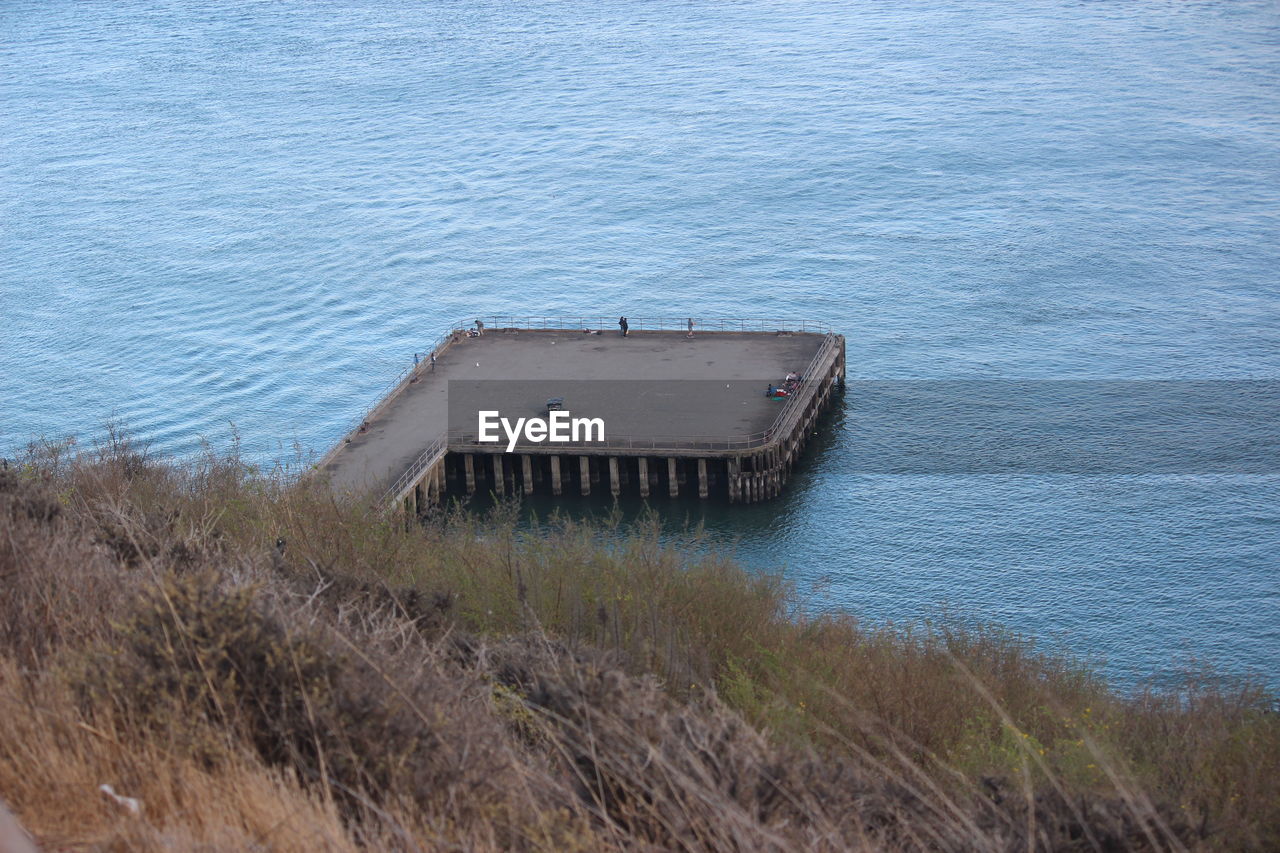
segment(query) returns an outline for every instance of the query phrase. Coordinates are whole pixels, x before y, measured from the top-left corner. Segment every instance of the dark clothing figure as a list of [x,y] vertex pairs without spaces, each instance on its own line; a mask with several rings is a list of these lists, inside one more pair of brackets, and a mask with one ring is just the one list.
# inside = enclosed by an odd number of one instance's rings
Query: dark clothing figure
[[430,358],[431,372],[434,372],[436,364],[436,354],[434,350],[430,354]]
[[628,334],[629,326],[627,317],[623,316],[619,318],[618,324],[620,328],[622,337],[626,337]]

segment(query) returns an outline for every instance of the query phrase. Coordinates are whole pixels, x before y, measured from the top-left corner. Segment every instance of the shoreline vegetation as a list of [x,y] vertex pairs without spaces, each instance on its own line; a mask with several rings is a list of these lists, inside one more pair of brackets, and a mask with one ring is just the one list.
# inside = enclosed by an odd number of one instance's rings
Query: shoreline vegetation
[[503,508],[485,517],[455,513],[409,526],[357,502],[339,504],[322,484],[260,473],[230,452],[180,464],[153,460],[115,434],[92,452],[43,443],[0,474],[0,798],[41,849],[502,850],[1280,850],[1280,721],[1274,696],[1256,685],[1190,677],[1180,689],[1122,695],[1079,665],[993,627],[869,628],[847,614],[808,615],[783,579],[747,572],[722,555],[687,555],[662,545],[652,524],[618,529],[554,520],[527,531]]

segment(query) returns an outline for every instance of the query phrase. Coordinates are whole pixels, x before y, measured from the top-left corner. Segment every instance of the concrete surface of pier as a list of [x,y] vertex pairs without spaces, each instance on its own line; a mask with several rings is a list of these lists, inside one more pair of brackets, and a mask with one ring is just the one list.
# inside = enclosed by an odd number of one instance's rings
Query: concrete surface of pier
[[[731,457],[729,450],[760,450],[786,403],[764,397],[768,383],[780,384],[785,374],[813,369],[818,360],[823,374],[817,384],[806,383],[801,392],[811,420],[826,399],[830,384],[843,373],[843,339],[831,334],[770,331],[633,331],[625,338],[617,331],[490,328],[477,338],[456,330],[438,349],[435,367],[425,360],[373,409],[364,422],[323,458],[319,467],[339,494],[393,489],[399,498],[419,486],[418,498],[436,502],[452,483],[469,493],[478,487],[503,491],[520,485],[530,494],[534,482],[554,482],[554,494],[561,493],[561,460],[537,457],[485,463],[479,454],[501,453],[504,447],[471,445],[474,436],[460,437],[456,421],[451,435],[448,406],[450,381],[479,386],[487,380],[517,380],[500,387],[515,389],[499,410],[530,416],[562,382],[574,390],[564,406],[576,415],[604,418],[609,447],[521,446],[520,453],[563,454],[566,474],[586,494],[604,469],[615,494],[631,474],[643,474],[642,496],[653,486],[677,492],[664,478],[677,472],[675,448],[684,448],[690,472],[696,463],[703,497],[708,492],[706,457]],[[711,481],[733,479],[743,469],[740,457],[713,469]],[[804,440],[788,434],[788,461]],[[647,457],[654,459],[624,461],[620,470],[617,457]],[[679,467],[678,480],[685,482],[685,468]],[[746,462],[746,471],[763,464]]]

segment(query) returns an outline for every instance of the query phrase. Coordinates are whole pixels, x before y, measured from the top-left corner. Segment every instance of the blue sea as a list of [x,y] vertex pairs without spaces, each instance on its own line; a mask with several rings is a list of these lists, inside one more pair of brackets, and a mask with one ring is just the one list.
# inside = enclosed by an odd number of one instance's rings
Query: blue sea
[[827,322],[847,335],[850,387],[781,500],[753,507],[665,506],[669,525],[705,522],[709,539],[757,569],[785,571],[813,609],[846,608],[873,622],[956,618],[997,623],[1091,661],[1120,687],[1166,683],[1201,663],[1280,686],[1280,474],[1273,472],[879,472],[858,457],[857,380],[1275,380],[1280,378],[1280,11],[1274,0],[853,2],[818,0],[274,2],[7,0],[0,8],[0,451],[11,455],[33,438],[75,435],[86,445],[114,418],[163,456],[232,443],[262,462],[325,450],[429,340],[452,322],[480,315],[787,317]]

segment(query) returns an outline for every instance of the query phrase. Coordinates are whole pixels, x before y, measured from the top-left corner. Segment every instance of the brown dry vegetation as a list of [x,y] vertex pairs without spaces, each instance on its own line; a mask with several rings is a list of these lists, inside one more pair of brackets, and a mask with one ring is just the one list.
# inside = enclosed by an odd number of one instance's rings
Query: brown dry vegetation
[[[847,616],[805,617],[784,582],[747,573],[721,557],[692,557],[661,547],[654,530],[604,531],[561,522],[522,532],[507,518],[454,517],[408,527],[358,504],[339,504],[321,485],[256,474],[234,457],[209,457],[187,468],[154,463],[115,439],[92,455],[47,446],[0,475],[0,796],[44,849],[470,849],[961,850],[1280,849],[1280,725],[1271,696],[1255,688],[1190,685],[1180,692],[1121,696],[1075,666],[996,629],[869,630]],[[104,783],[143,805],[135,817],[97,790]]]

